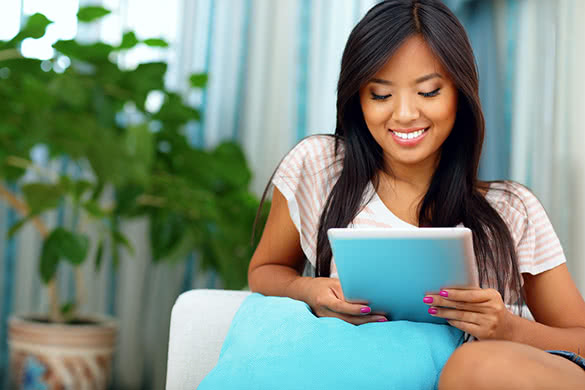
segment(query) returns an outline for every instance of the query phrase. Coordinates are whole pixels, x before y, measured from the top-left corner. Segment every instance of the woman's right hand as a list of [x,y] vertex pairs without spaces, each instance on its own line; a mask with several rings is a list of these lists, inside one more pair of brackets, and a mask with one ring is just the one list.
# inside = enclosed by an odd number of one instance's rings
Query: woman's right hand
[[367,304],[346,302],[338,278],[320,277],[318,278],[310,278],[305,279],[304,293],[307,302],[317,317],[335,317],[355,325],[359,325],[372,322],[384,322],[388,319],[383,315],[372,313],[370,308]]

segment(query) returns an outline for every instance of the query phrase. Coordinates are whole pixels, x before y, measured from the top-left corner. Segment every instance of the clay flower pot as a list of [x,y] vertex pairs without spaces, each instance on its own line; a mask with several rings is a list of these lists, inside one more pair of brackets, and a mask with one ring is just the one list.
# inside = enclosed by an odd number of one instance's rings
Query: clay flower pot
[[117,324],[113,318],[105,316],[86,317],[72,324],[61,324],[49,323],[45,317],[16,315],[9,318],[9,334],[11,389],[26,390],[38,389],[55,390],[81,389],[86,390],[105,390],[110,382],[112,360],[116,342]]

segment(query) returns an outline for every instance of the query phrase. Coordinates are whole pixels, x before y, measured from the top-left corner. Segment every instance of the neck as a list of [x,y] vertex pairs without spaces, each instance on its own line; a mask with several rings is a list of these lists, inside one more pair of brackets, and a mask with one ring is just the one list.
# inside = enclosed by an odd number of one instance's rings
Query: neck
[[395,161],[388,157],[385,160],[385,164],[386,168],[383,174],[387,175],[391,182],[395,185],[407,186],[419,192],[424,193],[428,190],[433,175],[438,165],[438,158],[433,156],[423,161],[413,164],[406,164]]

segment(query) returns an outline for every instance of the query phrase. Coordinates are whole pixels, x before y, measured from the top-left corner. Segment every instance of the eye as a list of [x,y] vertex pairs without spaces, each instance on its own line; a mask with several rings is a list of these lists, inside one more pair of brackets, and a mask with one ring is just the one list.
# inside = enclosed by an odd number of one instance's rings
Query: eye
[[423,92],[420,92],[419,95],[421,95],[425,97],[433,97],[438,95],[441,88],[438,88],[432,91],[427,93]]
[[387,99],[387,98],[392,96],[391,94],[385,95],[378,95],[372,92],[371,95],[373,100],[383,100]]

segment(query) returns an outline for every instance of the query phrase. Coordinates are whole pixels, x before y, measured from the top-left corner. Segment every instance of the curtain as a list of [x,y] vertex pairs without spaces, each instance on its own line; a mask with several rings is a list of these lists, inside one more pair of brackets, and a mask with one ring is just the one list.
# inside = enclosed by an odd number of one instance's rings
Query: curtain
[[568,260],[568,266],[582,293],[585,293],[585,248],[584,244],[585,192],[585,157],[583,152],[585,145],[580,114],[585,112],[585,102],[580,96],[585,87],[585,83],[581,73],[585,59],[585,29],[582,20],[585,15],[585,3],[579,0],[567,0],[535,2],[525,0],[518,2],[518,34],[516,55],[512,129],[511,178],[530,187],[542,202],[559,236]]

